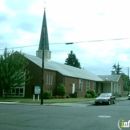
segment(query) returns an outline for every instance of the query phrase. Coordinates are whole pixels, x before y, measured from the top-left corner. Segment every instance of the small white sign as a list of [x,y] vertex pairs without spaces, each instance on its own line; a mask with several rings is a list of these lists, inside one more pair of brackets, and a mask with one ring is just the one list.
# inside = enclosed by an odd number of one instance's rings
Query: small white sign
[[34,90],[34,94],[40,94],[41,92],[41,87],[39,86],[35,86]]

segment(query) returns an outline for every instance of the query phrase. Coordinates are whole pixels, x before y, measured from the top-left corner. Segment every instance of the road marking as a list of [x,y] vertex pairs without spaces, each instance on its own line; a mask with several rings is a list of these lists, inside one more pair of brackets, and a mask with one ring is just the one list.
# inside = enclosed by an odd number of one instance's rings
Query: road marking
[[97,117],[102,118],[111,118],[111,116],[105,115],[100,115]]

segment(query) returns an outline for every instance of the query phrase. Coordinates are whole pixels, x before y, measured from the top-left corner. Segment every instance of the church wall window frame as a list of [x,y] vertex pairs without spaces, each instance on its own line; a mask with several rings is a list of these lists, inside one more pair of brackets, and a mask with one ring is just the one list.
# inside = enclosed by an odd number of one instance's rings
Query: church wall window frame
[[46,84],[49,85],[53,85],[53,75],[51,74],[47,74],[46,77]]

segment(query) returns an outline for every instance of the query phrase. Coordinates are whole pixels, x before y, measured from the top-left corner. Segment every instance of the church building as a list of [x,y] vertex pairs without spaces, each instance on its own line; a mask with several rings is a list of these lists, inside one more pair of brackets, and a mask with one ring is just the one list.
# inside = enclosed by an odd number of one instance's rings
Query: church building
[[[42,23],[41,33],[39,45],[38,49],[36,52],[36,56],[31,55],[27,54],[24,54],[25,58],[27,59],[29,63],[27,67],[27,68],[30,72],[30,75],[32,75],[32,79],[31,79],[29,84],[26,85],[22,88],[17,87],[14,93],[12,93],[12,96],[17,97],[23,97],[32,98],[34,93],[34,90],[35,86],[42,86],[42,71],[43,73],[42,66],[42,52],[44,48],[44,83],[43,90],[52,90],[53,95],[55,95],[56,86],[60,83],[64,84],[67,93],[65,94],[68,95],[75,94],[76,97],[84,97],[87,90],[91,89],[95,90],[96,93],[107,92],[112,92],[116,94],[121,95],[123,91],[123,86],[121,76],[119,75],[114,76],[110,75],[99,76],[92,73],[86,70],[81,69],[67,65],[63,64],[53,61],[51,61],[51,52],[49,49],[49,43],[47,27],[46,12],[46,10],[44,10],[43,22]],[[43,43],[44,41],[44,45],[43,47]]]

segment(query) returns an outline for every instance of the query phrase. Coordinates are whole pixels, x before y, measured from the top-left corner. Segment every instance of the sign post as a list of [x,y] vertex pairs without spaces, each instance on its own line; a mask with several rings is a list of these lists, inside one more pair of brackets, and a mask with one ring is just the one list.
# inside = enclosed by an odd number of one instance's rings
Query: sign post
[[34,90],[33,100],[35,100],[35,95],[38,95],[38,99],[39,101],[39,96],[41,92],[41,87],[40,86],[36,86],[35,85]]

